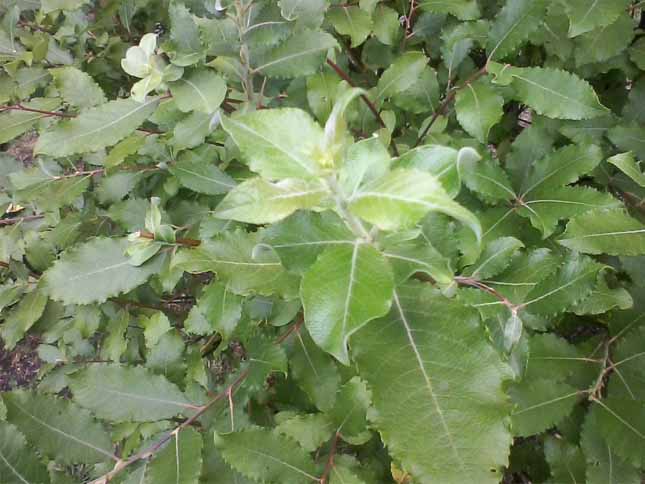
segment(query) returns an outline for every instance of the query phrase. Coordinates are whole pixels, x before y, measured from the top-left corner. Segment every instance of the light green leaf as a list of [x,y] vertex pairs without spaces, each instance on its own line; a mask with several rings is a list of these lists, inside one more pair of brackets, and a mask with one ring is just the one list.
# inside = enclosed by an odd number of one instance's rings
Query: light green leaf
[[268,179],[295,178],[313,178],[319,173],[320,167],[316,161],[323,141],[323,130],[305,111],[290,108],[257,111],[239,116],[226,117],[222,119],[222,125],[238,146],[245,160],[253,171]]
[[503,59],[516,50],[519,45],[530,38],[531,34],[541,27],[546,14],[547,0],[507,0],[505,5],[496,16],[489,35],[487,46],[487,50],[491,59]]
[[55,156],[64,156],[78,153],[93,152],[115,144],[130,134],[138,127],[154,112],[159,102],[159,98],[152,98],[141,104],[128,99],[112,101],[97,107],[86,110],[77,117],[71,120],[62,122],[40,136],[35,148],[35,152]]
[[218,282],[211,282],[204,290],[197,303],[191,310],[184,324],[187,332],[200,335],[208,335],[216,331],[220,333],[224,340],[228,340],[232,335],[241,317],[243,300],[240,296],[233,294],[229,291],[227,286]]
[[35,289],[24,296],[16,306],[6,317],[3,323],[0,327],[0,333],[5,347],[9,350],[13,349],[18,341],[22,339],[25,334],[41,316],[45,308],[48,298],[46,293],[41,289]]
[[48,484],[50,480],[47,469],[32,450],[27,447],[27,443],[25,437],[13,425],[0,421],[0,473],[5,484]]
[[179,160],[170,166],[169,170],[179,181],[184,186],[196,192],[211,195],[217,195],[227,192],[236,186],[235,181],[228,175],[219,169],[211,160],[204,156],[200,156],[196,151],[188,151],[181,154]]
[[370,13],[356,6],[337,6],[328,10],[327,19],[339,34],[350,36],[351,40],[351,47],[356,47],[362,44],[367,38],[372,30],[372,18]]
[[391,164],[391,159],[381,139],[375,137],[357,142],[348,147],[346,153],[344,162],[340,170],[339,177],[339,186],[347,197],[355,194],[361,184],[368,181],[375,179],[385,174]]
[[216,208],[215,216],[219,218],[257,224],[270,223],[276,222],[288,216],[299,209],[313,208],[319,205],[330,192],[319,180],[310,182],[299,179],[284,179],[278,182],[272,183],[258,177],[245,181],[231,190]]
[[425,145],[410,150],[401,156],[393,162],[395,168],[412,168],[427,172],[435,176],[452,199],[456,197],[461,188],[460,172],[459,167],[465,158],[472,159],[473,162],[478,159],[467,157],[459,156],[468,150],[474,152],[471,148],[465,148],[464,152],[446,146],[434,145]]
[[90,75],[72,66],[50,69],[48,72],[53,76],[55,84],[65,102],[82,109],[91,107],[105,103],[107,100],[103,91]]
[[389,261],[393,269],[395,276],[395,281],[397,284],[406,280],[417,272],[425,273],[432,277],[438,284],[450,284],[454,278],[454,274],[451,268],[450,260],[437,251],[430,242],[423,238],[420,240],[414,240],[401,242],[397,241],[391,244],[384,244],[382,253]]
[[274,416],[279,423],[276,427],[276,431],[298,442],[303,449],[309,452],[314,452],[332,437],[334,428],[328,417],[321,413],[289,416],[290,412],[282,412]]
[[575,55],[577,64],[582,65],[587,63],[602,62],[607,60],[619,54],[629,46],[634,36],[634,32],[633,25],[634,21],[627,11],[623,11],[618,19],[610,24],[588,32],[580,36],[576,40],[576,50]]
[[[43,113],[15,110],[9,110],[4,112],[0,113],[0,143],[5,143],[22,134],[29,130],[38,120],[48,117],[48,115]],[[46,111],[54,111],[60,104],[60,100],[47,98],[35,98],[24,104],[26,108],[35,109]]]
[[290,21],[297,21],[295,22],[309,28],[318,28],[323,21],[325,12],[328,6],[326,0],[280,0],[279,4],[281,9],[281,13],[284,18]]
[[637,158],[644,159],[645,157],[645,128],[637,123],[633,122],[629,124],[621,124],[611,128],[608,132],[608,136],[612,143],[618,147],[621,151],[632,151]]
[[352,246],[340,245],[327,248],[304,275],[301,287],[301,295],[305,316],[305,322],[311,336],[316,344],[345,364],[349,363],[347,347],[350,336],[370,321],[386,313],[390,306],[393,287],[393,278],[391,269],[382,255],[371,246],[356,240]]
[[72,403],[63,399],[21,391],[1,395],[7,408],[7,420],[18,428],[25,436],[31,445],[35,446],[47,456],[68,464],[77,463],[93,464],[117,459],[112,454],[112,444],[108,434],[91,416],[87,411]]
[[503,110],[504,100],[489,84],[482,81],[478,81],[467,85],[457,93],[455,106],[457,114],[457,119],[464,129],[482,143],[486,143],[491,127],[498,123],[503,115]]
[[577,315],[594,314],[601,314],[607,312],[612,309],[617,308],[623,310],[633,307],[633,300],[631,295],[625,288],[621,287],[609,288],[606,278],[600,275],[596,286],[589,296],[576,305],[573,310]]
[[96,238],[82,245],[65,252],[60,259],[43,274],[50,298],[69,304],[88,304],[94,302],[102,302],[121,293],[129,291],[146,282],[151,275],[159,272],[163,261],[163,257],[158,257],[140,266],[136,267],[130,264],[129,259],[125,254],[128,243],[126,239],[106,238]]
[[384,230],[391,230],[413,226],[427,213],[431,211],[440,212],[453,217],[464,223],[474,232],[478,239],[481,237],[481,228],[478,220],[471,212],[455,202],[451,198],[443,189],[435,177],[427,173],[412,169],[396,169],[377,180],[362,187],[350,200],[350,210],[357,215]]
[[[510,370],[501,361],[481,330],[477,314],[453,299],[445,298],[427,287],[416,285],[397,289],[391,314],[365,327],[353,343],[353,355],[357,362],[360,376],[366,380],[372,392],[374,411],[371,417],[391,455],[411,474],[415,482],[425,483],[461,484],[468,482],[497,484],[501,478],[501,467],[506,465],[511,438],[506,423],[508,412],[502,381],[510,377]],[[465,431],[477,427],[477,432]]]
[[371,405],[371,395],[364,381],[357,377],[353,377],[340,388],[333,409],[328,412],[328,414],[333,423],[333,427],[341,436],[343,440],[354,445],[361,445],[368,441],[371,437],[371,433],[368,429],[367,412]]
[[526,68],[502,67],[498,72],[502,73],[512,84],[515,92],[514,98],[528,105],[538,113],[552,118],[577,120],[594,118],[606,115],[610,111],[601,104],[596,93],[588,82],[569,72],[553,68],[531,67]]
[[448,2],[444,0],[424,0],[419,3],[421,9],[436,13],[448,13],[453,15],[462,20],[473,20],[479,18],[480,14],[478,3],[476,0],[452,0]]
[[144,422],[168,419],[195,409],[180,390],[163,376],[157,375],[142,367],[129,367],[105,364],[91,365],[70,377],[70,386],[76,402],[100,418],[117,422],[125,422],[129,421]]
[[628,215],[624,210],[618,209],[588,212],[573,219],[569,223],[565,232],[557,242],[573,250],[591,254],[599,254],[604,253],[612,255],[640,255],[645,254],[645,227],[642,223]]
[[641,170],[632,153],[630,151],[625,153],[617,154],[607,159],[607,161],[618,168],[640,186],[645,188],[645,175]]
[[327,51],[338,46],[337,41],[329,34],[325,32],[304,30],[291,36],[281,44],[259,55],[255,61],[254,71],[270,77],[281,78],[290,78],[310,75],[315,73],[325,60]]
[[404,91],[411,87],[418,79],[428,62],[428,58],[421,52],[406,52],[395,60],[390,67],[385,70],[379,79],[377,86],[375,97],[378,101],[391,97],[396,94]]
[[487,244],[484,250],[475,263],[464,271],[464,275],[472,277],[480,280],[484,280],[495,276],[507,268],[511,263],[514,257],[517,253],[524,245],[521,241],[513,237],[500,237]]
[[386,45],[394,45],[400,36],[402,31],[399,21],[399,16],[396,10],[382,4],[378,4],[373,15],[373,31],[376,38],[382,43]]
[[206,113],[214,113],[220,106],[226,95],[226,83],[222,77],[217,74],[212,70],[206,69],[201,69],[192,72],[187,76],[180,79],[170,84],[170,88],[173,95],[173,99],[179,109],[184,112],[198,111]]
[[149,484],[198,484],[202,468],[202,449],[203,443],[202,434],[193,428],[189,427],[180,432],[174,433],[167,444],[153,459],[147,466],[147,474],[145,482]]
[[592,1],[584,0],[565,0],[564,3],[566,11],[570,21],[569,33],[569,37],[575,37],[589,31],[612,24],[618,17],[623,12],[628,8],[629,0],[596,0]]
[[629,57],[641,70],[645,70],[645,58],[643,55],[645,52],[645,39],[640,38],[632,44],[629,50]]
[[291,440],[267,429],[256,428],[227,434],[215,434],[215,444],[228,464],[243,475],[259,482],[293,484],[308,484],[318,479],[316,467],[308,453]]
[[570,413],[579,398],[579,392],[571,385],[546,379],[526,379],[521,383],[512,385],[508,391],[515,407],[512,413],[512,424],[514,436],[530,436],[544,431],[558,423]]
[[205,139],[213,129],[213,118],[219,116],[218,114],[212,115],[197,111],[194,111],[176,124],[173,133],[172,143],[176,150],[182,150],[188,148],[194,148],[203,143]]

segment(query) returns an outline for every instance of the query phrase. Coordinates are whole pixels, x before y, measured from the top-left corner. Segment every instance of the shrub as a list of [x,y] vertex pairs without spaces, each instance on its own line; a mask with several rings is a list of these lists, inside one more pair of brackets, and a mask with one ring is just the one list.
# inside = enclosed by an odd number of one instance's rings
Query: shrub
[[41,371],[32,388],[4,392],[0,400],[0,480],[4,483],[368,483],[641,482],[645,453],[644,206],[645,178],[637,159],[645,157],[645,49],[640,3],[623,0],[454,0],[448,1],[176,0],[8,0],[2,6],[0,141],[6,148],[0,159],[0,338],[10,351],[27,335],[37,339]]

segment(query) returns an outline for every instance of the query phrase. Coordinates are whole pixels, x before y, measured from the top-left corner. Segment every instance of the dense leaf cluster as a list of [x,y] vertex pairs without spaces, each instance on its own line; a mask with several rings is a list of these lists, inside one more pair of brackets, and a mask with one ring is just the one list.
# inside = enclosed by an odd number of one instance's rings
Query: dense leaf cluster
[[645,40],[641,1],[617,0],[5,0],[0,3],[0,144],[0,340],[9,351],[28,335],[37,339],[42,368],[34,387],[0,394],[0,483],[177,483],[447,484],[517,482],[640,484],[645,464],[645,176],[638,161],[645,158]]

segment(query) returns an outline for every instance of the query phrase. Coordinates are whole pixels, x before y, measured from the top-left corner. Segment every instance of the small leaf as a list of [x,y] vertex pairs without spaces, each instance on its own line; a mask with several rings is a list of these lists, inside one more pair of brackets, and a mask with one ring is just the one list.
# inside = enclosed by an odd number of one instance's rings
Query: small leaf
[[327,15],[327,19],[339,34],[350,36],[351,40],[351,48],[356,47],[362,44],[367,38],[371,32],[372,28],[372,19],[370,13],[356,6],[338,6],[335,8],[330,9]]
[[3,323],[0,327],[0,333],[5,347],[9,350],[13,349],[18,342],[23,338],[26,333],[41,316],[45,308],[48,298],[44,290],[39,289],[35,289],[22,298],[11,313],[7,314]]
[[290,412],[282,412],[276,415],[276,419],[279,423],[276,427],[276,431],[298,442],[303,449],[309,452],[314,452],[326,442],[330,439],[333,433],[333,426],[329,419],[326,415],[321,413],[289,416],[283,414],[290,414]]
[[631,152],[625,152],[608,158],[607,161],[618,168],[640,186],[645,188],[645,175],[640,168]]
[[52,299],[70,304],[88,304],[94,302],[102,302],[121,293],[129,291],[146,282],[151,275],[160,271],[162,258],[158,257],[147,263],[137,267],[130,264],[129,259],[125,254],[128,243],[126,239],[104,238],[96,238],[82,245],[65,252],[60,259],[43,274],[49,295]]
[[70,387],[74,395],[74,400],[101,418],[117,422],[125,422],[129,421],[144,422],[171,418],[194,409],[180,390],[163,376],[155,375],[141,367],[127,367],[116,365],[94,364],[71,376]]
[[357,377],[353,377],[339,389],[334,408],[328,412],[328,414],[333,423],[336,432],[340,434],[345,441],[354,445],[361,445],[368,441],[371,437],[371,433],[368,429],[367,416],[367,412],[371,405],[371,395],[364,381]]
[[204,335],[208,335],[216,331],[221,334],[224,340],[228,340],[233,334],[242,314],[242,298],[230,292],[227,286],[218,282],[211,282],[204,290],[197,303],[191,310],[184,324],[186,331],[192,334]]
[[71,105],[81,108],[88,108],[105,103],[107,100],[103,91],[90,75],[72,66],[50,69],[48,72],[53,76],[55,84],[64,100]]
[[565,232],[557,242],[573,250],[591,254],[632,255],[630,256],[645,254],[645,227],[642,223],[628,215],[624,210],[614,209],[588,212],[573,219],[569,223]]
[[223,172],[210,160],[194,151],[188,151],[181,154],[179,160],[170,166],[169,170],[179,181],[184,186],[196,192],[211,195],[217,195],[227,192],[236,186],[235,182],[230,176]]
[[428,62],[428,58],[421,52],[407,52],[397,58],[395,62],[385,70],[379,79],[375,97],[379,100],[391,97],[396,94],[404,91],[413,85],[418,79]]
[[130,134],[138,127],[154,112],[159,102],[159,98],[152,98],[142,104],[128,99],[112,101],[97,107],[86,110],[73,120],[61,122],[52,129],[41,135],[35,147],[35,152],[60,157],[80,153],[93,152],[115,144]]
[[333,246],[326,249],[303,277],[301,291],[307,329],[316,344],[345,364],[349,363],[347,346],[350,336],[371,320],[386,313],[389,309],[393,287],[393,276],[387,261],[373,247],[356,240],[352,246]]
[[490,242],[486,247],[476,262],[470,267],[464,271],[464,275],[470,276],[477,279],[484,280],[495,276],[508,267],[511,263],[513,258],[524,245],[521,241],[513,237],[501,237]]
[[226,81],[212,70],[206,69],[200,69],[192,72],[187,76],[180,79],[170,84],[170,88],[173,95],[173,99],[179,109],[184,112],[198,111],[206,113],[214,113],[219,107],[223,101],[226,95]]
[[[0,143],[5,143],[26,132],[39,120],[49,116],[44,113],[16,110],[10,110],[0,113]],[[60,104],[60,99],[40,98],[35,98],[24,104],[25,107],[44,111],[54,111]]]
[[293,441],[267,429],[256,428],[227,434],[215,434],[215,444],[228,464],[243,475],[259,482],[263,481],[288,484],[308,484],[318,479],[316,466],[308,454]]
[[461,20],[473,20],[479,18],[480,14],[478,3],[476,0],[452,0],[449,2],[442,0],[424,0],[418,5],[424,10],[437,13],[449,13]]
[[482,81],[478,81],[467,85],[457,93],[455,106],[457,114],[457,119],[464,129],[482,143],[486,143],[491,127],[498,123],[503,115],[503,108],[504,102],[503,98],[492,89],[489,84]]

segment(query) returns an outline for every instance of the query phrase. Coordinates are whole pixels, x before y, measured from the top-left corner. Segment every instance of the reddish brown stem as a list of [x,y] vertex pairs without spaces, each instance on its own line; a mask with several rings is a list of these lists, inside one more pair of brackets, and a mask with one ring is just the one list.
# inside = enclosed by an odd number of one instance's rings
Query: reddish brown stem
[[476,288],[488,293],[496,298],[506,306],[510,309],[514,309],[515,305],[509,300],[495,289],[482,282],[477,280],[473,278],[461,276],[456,276],[455,281],[460,284]]
[[320,484],[327,484],[329,480],[329,476],[334,466],[334,461],[337,450],[337,447],[340,436],[340,432],[336,432],[333,438],[328,458],[323,474],[319,480]]
[[17,218],[0,219],[0,226],[11,225],[24,222],[41,219],[44,218],[44,215],[28,215],[30,216],[16,217]]
[[[361,94],[360,96],[363,101],[374,116],[382,128],[386,128],[386,125],[380,114],[373,103],[365,94]],[[327,59],[327,63],[341,78],[347,82],[350,86],[355,87],[355,85],[348,75],[335,63],[329,59]],[[395,143],[391,144],[394,155],[398,157],[399,153]]]

